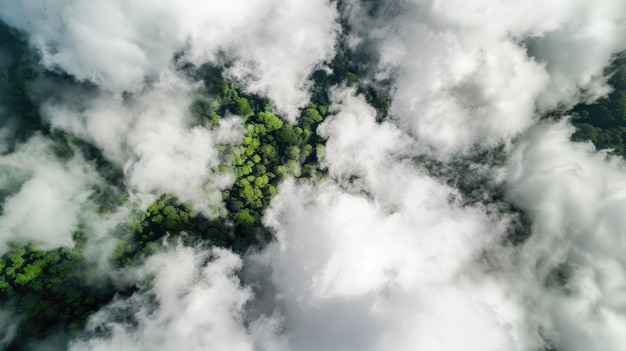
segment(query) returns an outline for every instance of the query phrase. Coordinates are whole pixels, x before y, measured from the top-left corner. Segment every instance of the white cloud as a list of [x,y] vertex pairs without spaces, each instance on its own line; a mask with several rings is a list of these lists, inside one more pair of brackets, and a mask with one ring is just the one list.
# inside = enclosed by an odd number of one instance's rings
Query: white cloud
[[475,144],[494,145],[502,141],[507,141],[534,124],[536,110],[542,111],[577,101],[579,88],[587,90],[589,95],[597,96],[607,92],[602,71],[613,54],[626,48],[624,20],[626,16],[626,4],[618,0],[586,1],[506,1],[479,0],[463,1],[451,0],[443,1],[417,0],[400,2],[391,0],[378,3],[377,17],[369,19],[354,1],[349,16],[358,33],[376,43],[376,50],[380,52],[379,72],[395,79],[391,109],[401,124],[416,134],[419,144],[432,149],[435,155],[446,156]]
[[6,244],[11,240],[33,241],[39,243],[42,250],[64,246],[73,246],[72,234],[78,229],[82,213],[89,210],[84,208],[92,191],[92,187],[103,182],[92,167],[77,155],[66,162],[58,161],[50,150],[51,142],[40,136],[34,136],[13,153],[0,157],[0,188],[7,196],[3,203],[3,211],[0,217],[0,251],[6,250]]
[[[513,281],[507,277],[508,268],[498,255],[510,250],[501,245],[507,219],[489,218],[480,207],[463,207],[455,200],[459,195],[455,190],[418,171],[407,161],[402,161],[403,142],[409,137],[389,123],[374,123],[375,112],[366,105],[362,97],[354,97],[345,92],[337,92],[342,102],[334,108],[339,112],[320,127],[322,134],[329,136],[325,155],[332,180],[316,185],[297,184],[292,181],[284,183],[266,215],[266,223],[276,231],[277,240],[253,264],[265,263],[273,269],[271,277],[276,289],[277,301],[284,311],[288,336],[293,350],[320,350],[331,349],[354,350],[535,350],[543,345],[538,329],[527,309],[524,291],[516,292]],[[350,181],[351,175],[358,175],[361,179]]]
[[[348,3],[354,42],[373,43],[380,55],[376,74],[393,78],[392,112],[395,122],[375,122],[375,111],[350,89],[333,90],[334,113],[318,130],[328,140],[323,165],[328,168],[329,179],[316,184],[288,180],[282,185],[264,219],[275,232],[277,240],[248,261],[271,273],[253,278],[263,281],[270,296],[256,296],[236,278],[241,259],[228,251],[176,248],[149,258],[144,268],[146,274],[155,273],[154,286],[127,299],[117,300],[93,316],[88,326],[93,338],[73,341],[73,350],[139,349],[310,350],[542,350],[549,341],[568,351],[626,349],[624,237],[624,162],[593,151],[590,145],[570,143],[568,122],[536,126],[536,113],[578,100],[581,88],[593,96],[607,92],[602,71],[613,53],[625,48],[625,2],[617,0],[498,1],[494,0],[380,1],[375,17],[366,18],[360,3]],[[90,94],[69,86],[61,100],[46,99],[41,113],[56,127],[92,141],[107,157],[123,167],[130,193],[147,200],[168,191],[208,212],[220,202],[219,192],[233,182],[230,175],[217,176],[210,170],[220,162],[216,146],[224,139],[236,143],[241,137],[238,118],[225,119],[217,130],[191,126],[188,109],[196,86],[171,71],[172,54],[182,52],[191,63],[218,62],[222,53],[232,60],[226,71],[252,92],[268,96],[290,121],[307,99],[307,74],[332,56],[338,28],[334,1],[240,0],[210,4],[196,0],[170,1],[75,0],[64,4],[29,1],[0,4],[0,18],[29,34],[30,43],[42,53],[45,64],[97,85]],[[100,180],[78,157],[62,164],[52,159],[42,138],[36,137],[13,154],[0,157],[0,188],[16,190],[6,199],[0,225],[5,240],[24,238],[41,241],[45,247],[69,245],[91,185]],[[510,158],[503,170],[510,202],[530,214],[533,235],[520,246],[509,246],[504,239],[510,216],[490,214],[481,205],[463,206],[460,192],[419,170],[412,158],[417,155],[449,156],[476,143],[489,146],[509,142]],[[117,312],[131,310],[137,324],[116,319]],[[97,336],[98,327],[109,330],[109,335]],[[111,223],[101,223],[104,233]]]
[[287,0],[277,2],[270,6],[262,7],[271,9],[266,19],[255,23],[254,30],[245,37],[242,44],[238,44],[235,50],[240,58],[229,71],[235,77],[244,82],[249,91],[269,97],[280,114],[293,122],[298,115],[297,108],[305,105],[309,99],[308,88],[313,84],[306,79],[320,63],[332,59],[337,34],[340,26],[336,23],[337,13],[333,5],[323,0],[305,1]]
[[[178,349],[191,350],[220,350],[251,351],[260,346],[257,342],[273,341],[273,346],[281,345],[281,340],[272,336],[273,331],[257,329],[249,331],[243,325],[245,314],[244,306],[252,297],[251,290],[241,286],[235,274],[242,264],[238,256],[226,250],[218,249],[203,251],[180,247],[175,249],[171,248],[162,253],[150,257],[142,268],[143,274],[155,274],[155,278],[149,291],[134,294],[131,298],[117,300],[91,317],[87,328],[89,332],[107,331],[106,335],[73,342],[69,349],[74,351],[85,350],[170,350]],[[267,332],[271,335],[259,335],[254,332]],[[137,324],[129,323],[128,317]]]
[[293,121],[297,115],[297,109],[308,101],[307,77],[315,67],[332,57],[338,26],[336,22],[337,13],[333,4],[326,0],[318,0],[303,2],[292,0],[236,0],[220,3],[195,0],[172,1],[78,0],[61,3],[53,1],[27,1],[0,4],[0,18],[15,27],[28,33],[30,42],[42,55],[43,63],[50,68],[58,68],[82,80],[91,81],[105,90],[115,92],[129,91],[134,92],[141,90],[146,79],[160,74],[171,62],[174,54],[185,50],[192,63],[216,62],[219,54],[224,51],[235,60],[230,73],[241,81],[252,92],[265,95],[272,99],[279,111]]
[[225,142],[238,143],[242,136],[239,117],[224,118],[218,128],[210,129],[200,126],[191,126],[190,106],[195,86],[173,73],[165,72],[150,87],[129,101],[117,96],[104,93],[90,97],[80,105],[72,104],[69,98],[61,102],[50,100],[43,104],[42,113],[54,126],[92,141],[103,150],[105,156],[124,168],[126,183],[131,193],[148,202],[163,193],[173,193],[183,201],[192,201],[197,209],[208,215],[215,216],[214,209],[221,205],[221,190],[230,186],[234,175],[213,173],[212,169],[221,163],[217,144]]

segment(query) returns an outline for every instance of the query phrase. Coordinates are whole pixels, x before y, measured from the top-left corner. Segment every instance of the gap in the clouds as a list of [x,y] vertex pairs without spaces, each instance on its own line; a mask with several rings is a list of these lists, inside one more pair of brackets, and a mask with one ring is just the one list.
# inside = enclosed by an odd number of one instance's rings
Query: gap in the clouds
[[577,103],[572,106],[571,102],[558,104],[555,108],[540,115],[541,120],[555,121],[565,118],[569,118],[571,123],[576,128],[576,132],[572,134],[571,140],[575,142],[591,142],[597,150],[609,150],[608,155],[626,157],[626,52],[621,52],[613,55],[610,63],[604,70],[602,75],[608,78],[607,84],[610,91],[598,98],[595,91],[587,91],[581,88],[577,93],[577,98],[572,102]]
[[406,10],[406,6],[414,6],[408,1],[404,0],[400,1],[378,0],[363,0],[359,1],[345,0],[338,0],[338,9],[342,15],[341,20],[342,26],[349,35],[351,27],[347,19],[352,11],[359,11],[360,15],[373,19],[381,18],[392,19],[402,15]]
[[223,117],[232,114],[242,117],[244,133],[243,144],[225,144],[220,147],[224,161],[215,172],[234,172],[236,179],[232,187],[224,191],[222,195],[228,212],[223,215],[234,225],[234,235],[239,238],[246,238],[247,243],[232,247],[238,252],[243,252],[254,242],[262,243],[270,240],[271,236],[261,223],[264,210],[269,204],[280,182],[287,176],[294,176],[300,178],[314,178],[324,175],[319,165],[324,142],[316,133],[317,127],[328,114],[328,105],[316,104],[314,99],[303,110],[296,124],[286,123],[276,115],[270,101],[255,95],[247,94],[234,82],[227,81],[219,68],[205,65],[196,70],[195,76],[203,81],[208,93],[217,93],[217,99],[197,99],[192,108],[193,114],[207,126],[218,124]]
[[182,204],[173,194],[163,194],[144,211],[138,209],[123,226],[123,233],[130,233],[130,237],[120,241],[113,252],[112,259],[116,267],[121,268],[139,265],[150,256],[161,250],[164,244],[174,244],[178,243],[189,246],[203,245],[207,243],[217,246],[230,248],[234,250],[241,247],[249,247],[257,244],[244,237],[234,235],[233,227],[231,223],[223,218],[210,219],[194,210],[192,203]]
[[626,157],[626,52],[615,56],[612,63],[605,71],[605,75],[609,77],[609,84],[613,91],[601,99],[590,104],[580,104],[574,107],[571,112],[573,116],[572,121],[577,130],[572,136],[572,141],[590,141],[595,145],[597,149],[611,149],[612,154]]
[[53,141],[52,148],[52,152],[56,155],[60,162],[66,162],[78,155],[94,166],[95,170],[105,181],[102,185],[95,187],[91,198],[98,206],[98,211],[102,214],[110,213],[113,209],[122,205],[126,200],[126,186],[124,182],[124,175],[121,167],[108,159],[103,155],[102,151],[90,142],[66,132],[58,129],[53,129],[49,134],[49,138]]
[[[79,159],[86,163],[86,167],[92,166],[105,181],[93,183],[84,204],[78,225],[72,234],[72,246],[41,250],[37,241],[17,240],[10,241],[6,250],[0,257],[0,298],[3,302],[2,309],[16,316],[12,323],[18,323],[15,339],[7,348],[17,350],[35,339],[45,338],[52,334],[59,340],[72,337],[79,333],[86,318],[117,295],[128,295],[134,290],[132,286],[116,283],[111,275],[104,273],[93,254],[85,252],[101,241],[91,221],[95,214],[105,220],[127,201],[121,176],[121,170],[102,156],[101,152],[90,143],[58,130],[43,133],[49,142],[50,158],[61,165],[69,164]],[[6,200],[20,191],[21,187],[32,178],[28,171],[13,170],[12,164],[1,164],[0,171],[6,174],[23,174],[17,183],[2,188],[2,211],[0,215],[4,214]],[[3,325],[0,333],[7,332],[12,326]],[[119,232],[122,228],[116,228],[111,234]],[[37,139],[36,135],[23,143]],[[32,238],[32,233],[23,233]]]
[[531,221],[526,213],[512,204],[507,198],[506,187],[498,173],[501,168],[505,166],[507,159],[507,152],[505,146],[486,147],[476,145],[469,150],[454,155],[446,162],[424,156],[416,157],[414,161],[418,167],[434,177],[441,180],[450,186],[459,191],[459,198],[449,199],[453,202],[458,202],[463,206],[480,206],[491,216],[498,218],[505,215],[509,217],[510,223],[507,227],[507,234],[503,239],[512,245],[522,245],[531,234]]

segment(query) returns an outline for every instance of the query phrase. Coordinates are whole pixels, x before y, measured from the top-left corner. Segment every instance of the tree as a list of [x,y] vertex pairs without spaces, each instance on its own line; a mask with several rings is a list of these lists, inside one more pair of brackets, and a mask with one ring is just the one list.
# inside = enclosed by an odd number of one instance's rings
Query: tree
[[279,130],[278,134],[278,138],[280,143],[286,146],[295,145],[300,145],[302,139],[298,133],[294,129],[291,125],[285,125],[285,127]]
[[267,112],[259,112],[258,117],[259,121],[261,121],[266,127],[268,132],[271,132],[279,129],[283,126],[283,122],[277,117],[271,113]]
[[242,117],[244,120],[254,114],[254,112],[249,102],[246,98],[241,98],[236,99],[236,114]]
[[251,213],[249,209],[245,209],[235,214],[234,219],[237,224],[247,228],[254,226],[256,220],[254,216]]

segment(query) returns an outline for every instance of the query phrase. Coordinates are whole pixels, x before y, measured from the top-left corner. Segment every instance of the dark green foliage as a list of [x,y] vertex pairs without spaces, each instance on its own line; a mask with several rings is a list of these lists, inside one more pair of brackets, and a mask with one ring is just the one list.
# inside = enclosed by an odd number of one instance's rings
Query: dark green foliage
[[9,307],[18,312],[22,318],[14,344],[19,345],[24,340],[45,335],[52,330],[68,333],[78,332],[89,314],[96,310],[112,299],[115,291],[107,279],[97,276],[95,264],[84,261],[83,246],[86,240],[82,234],[76,232],[74,239],[76,244],[74,248],[60,248],[46,251],[37,249],[35,245],[13,242],[6,253],[0,257],[0,299],[6,303],[4,307]]
[[203,120],[211,126],[218,124],[220,118],[228,113],[236,114],[246,120],[256,112],[262,110],[269,105],[269,101],[258,96],[252,95],[241,96],[241,93],[236,84],[229,84],[223,76],[222,69],[209,64],[205,64],[196,69],[191,68],[187,68],[187,72],[190,78],[202,80],[205,84],[204,90],[198,98],[191,108],[193,115]]
[[192,114],[202,122],[208,126],[211,127],[218,125],[221,118],[217,112],[217,106],[209,100],[197,100],[192,104],[191,109]]
[[239,98],[235,101],[236,105],[236,106],[235,110],[237,115],[241,116],[244,120],[251,116],[254,113],[251,106],[250,105],[249,101],[245,98]]
[[363,94],[368,102],[377,110],[377,119],[381,120],[387,117],[389,109],[388,91],[390,87],[387,82],[378,82],[375,84],[369,84],[361,83],[354,72],[363,73],[364,69],[355,64],[354,61],[346,59],[346,55],[352,55],[348,49],[343,49],[336,56],[331,65],[333,69],[331,73],[321,70],[315,72],[312,77],[315,83],[311,91],[312,93],[311,102],[318,106],[319,112],[323,115],[327,115],[327,111],[330,101],[328,94],[330,88],[339,85],[344,84],[348,86],[355,87],[358,94]]
[[243,244],[237,242],[237,238],[233,237],[231,228],[221,219],[211,220],[196,212],[191,204],[181,204],[172,194],[165,194],[149,206],[147,210],[130,219],[127,225],[128,231],[132,233],[131,241],[124,241],[118,245],[113,254],[113,260],[119,266],[127,266],[135,263],[138,258],[148,256],[158,249],[162,240],[169,234],[172,239],[181,240],[186,243],[192,244],[200,240],[207,241],[219,246],[232,247]]
[[[237,250],[244,250],[252,244],[259,244],[269,240],[269,232],[261,225],[261,218],[276,191],[277,186],[287,174],[309,178],[319,172],[317,151],[324,141],[316,134],[317,127],[328,114],[327,98],[325,104],[312,103],[303,110],[297,124],[293,125],[282,120],[271,111],[271,104],[266,99],[243,93],[237,85],[228,83],[223,77],[220,70],[205,64],[197,70],[192,76],[201,78],[205,83],[207,93],[215,98],[200,100],[192,106],[192,112],[207,124],[218,125],[220,117],[231,113],[241,116],[245,123],[245,135],[241,146],[223,145],[222,150],[229,159],[230,166],[217,167],[216,171],[232,169],[236,176],[236,180],[232,188],[224,191],[223,197],[228,213],[227,217],[233,224],[233,236],[238,239],[228,244]],[[313,90],[328,88],[317,85]]]
[[[327,109],[330,104],[329,92],[332,87],[344,85],[356,88],[356,93],[364,95],[368,103],[377,110],[377,121],[387,118],[389,111],[389,94],[392,86],[388,80],[380,81],[370,76],[372,65],[376,66],[376,59],[377,55],[373,55],[366,42],[354,48],[346,39],[351,30],[348,19],[342,17],[340,21],[345,35],[340,41],[337,48],[337,53],[329,64],[330,72],[324,69],[314,72],[311,77],[315,84],[311,90],[311,102],[317,106],[322,115],[327,115]],[[346,5],[338,2],[338,8]]]
[[7,142],[11,148],[15,142],[23,141],[35,132],[42,129],[43,125],[40,118],[38,105],[32,102],[28,96],[28,84],[39,75],[37,63],[39,59],[31,52],[25,39],[22,35],[0,22],[0,70],[0,105],[7,110],[0,112],[0,126],[10,126],[14,131]]
[[613,153],[622,156],[626,156],[626,56],[623,54],[616,58],[613,64],[609,70],[612,75],[609,82],[615,90],[605,98],[593,104],[589,105],[582,104],[577,106],[573,109],[574,114],[573,123],[578,129],[571,139],[577,141],[591,140],[598,149],[613,149]]
[[[232,188],[224,193],[223,197],[234,222],[236,235],[244,237],[248,241],[252,242],[268,235],[259,224],[264,210],[269,204],[276,191],[277,186],[287,173],[295,175],[304,175],[300,170],[300,165],[307,165],[316,164],[317,159],[313,154],[313,146],[307,143],[320,141],[313,138],[314,128],[324,119],[312,104],[304,111],[300,123],[295,126],[284,122],[270,112],[262,111],[249,118],[246,123],[246,134],[241,147],[232,147],[229,151],[232,156],[232,167],[237,178]],[[307,172],[304,176],[310,176],[315,173],[316,166],[306,168]]]

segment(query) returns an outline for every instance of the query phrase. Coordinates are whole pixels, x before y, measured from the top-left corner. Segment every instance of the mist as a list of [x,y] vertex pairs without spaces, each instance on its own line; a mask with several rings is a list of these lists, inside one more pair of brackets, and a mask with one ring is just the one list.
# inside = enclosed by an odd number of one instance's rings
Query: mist
[[[38,250],[79,250],[87,271],[96,264],[86,289],[105,286],[107,295],[70,328],[60,326],[20,341],[20,322],[5,322],[14,316],[31,317],[15,302],[6,302],[0,311],[0,343],[21,349],[123,350],[418,350],[569,351],[626,349],[626,271],[625,248],[626,165],[623,156],[579,140],[581,115],[571,111],[580,104],[620,103],[607,95],[613,91],[611,66],[626,48],[626,3],[619,0],[534,1],[316,0],[304,3],[292,0],[174,1],[75,0],[64,3],[37,1],[0,4],[0,18],[13,42],[0,45],[0,94],[0,135],[6,137],[0,148],[0,252],[15,265],[14,248],[35,244]],[[50,270],[18,267],[22,286]],[[24,55],[11,54],[11,45],[22,48]],[[302,145],[280,144],[303,139]]]

